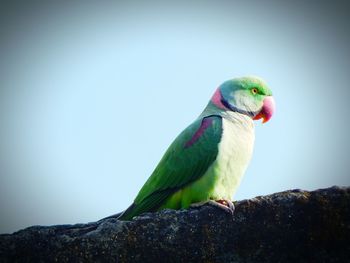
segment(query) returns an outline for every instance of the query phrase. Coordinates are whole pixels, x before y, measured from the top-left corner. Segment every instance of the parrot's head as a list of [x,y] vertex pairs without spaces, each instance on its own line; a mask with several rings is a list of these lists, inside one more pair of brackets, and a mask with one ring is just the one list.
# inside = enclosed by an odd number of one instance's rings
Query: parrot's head
[[275,106],[271,91],[263,80],[257,77],[243,77],[229,80],[220,85],[212,97],[211,102],[217,107],[223,110],[232,111],[240,113],[248,116],[255,120],[263,118],[263,123],[267,122],[272,116],[274,112]]

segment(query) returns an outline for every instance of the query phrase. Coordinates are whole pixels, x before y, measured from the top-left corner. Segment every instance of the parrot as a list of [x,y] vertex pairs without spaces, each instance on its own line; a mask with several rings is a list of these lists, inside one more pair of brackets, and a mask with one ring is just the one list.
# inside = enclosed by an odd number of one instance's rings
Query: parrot
[[247,76],[230,79],[221,84],[215,91],[204,110],[197,119],[179,134],[171,144],[152,173],[139,192],[131,205],[123,212],[118,214],[118,220],[130,220],[134,217],[146,212],[155,212],[166,208],[171,209],[185,209],[202,205],[207,203],[223,209],[228,212],[233,214],[234,206],[231,200],[237,189],[251,159],[255,137],[254,130],[254,120],[260,120],[264,123],[270,120],[275,110],[275,103],[270,89],[264,80],[255,76]]

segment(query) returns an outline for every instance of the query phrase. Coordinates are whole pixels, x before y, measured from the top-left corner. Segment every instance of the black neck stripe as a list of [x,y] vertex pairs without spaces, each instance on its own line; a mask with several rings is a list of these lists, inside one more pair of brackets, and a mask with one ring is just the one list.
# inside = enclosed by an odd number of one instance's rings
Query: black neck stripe
[[255,112],[242,110],[230,104],[222,97],[221,99],[221,103],[228,109],[234,112],[236,112],[246,115],[250,117],[253,117],[259,113],[257,112]]

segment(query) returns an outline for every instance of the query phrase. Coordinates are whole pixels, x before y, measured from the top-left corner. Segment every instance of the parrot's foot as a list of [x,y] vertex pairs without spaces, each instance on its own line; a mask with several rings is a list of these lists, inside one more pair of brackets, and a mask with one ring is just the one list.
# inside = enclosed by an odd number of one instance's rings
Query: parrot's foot
[[220,200],[209,200],[209,202],[208,203],[213,206],[220,208],[233,215],[234,213],[235,208],[233,202],[229,200],[222,199]]
[[232,215],[233,215],[235,208],[233,203],[231,202],[233,201],[227,200],[222,199],[220,200],[208,200],[208,201],[191,204],[190,208],[191,207],[199,207],[203,205],[208,204],[218,208],[222,209]]
[[235,210],[235,207],[232,201],[231,200],[227,200],[223,199],[222,200],[218,200],[214,201],[215,203],[223,206],[225,210],[226,209],[228,208],[231,214],[233,214]]

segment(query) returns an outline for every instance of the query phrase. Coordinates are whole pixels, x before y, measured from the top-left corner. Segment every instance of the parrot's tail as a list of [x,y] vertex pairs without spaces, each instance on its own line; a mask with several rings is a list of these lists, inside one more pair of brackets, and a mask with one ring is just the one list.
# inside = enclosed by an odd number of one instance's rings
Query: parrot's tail
[[114,214],[101,219],[96,222],[99,222],[105,220],[105,219],[114,218],[118,219],[124,212],[121,212]]
[[135,216],[137,215],[134,210],[136,205],[134,203],[130,205],[126,210],[119,214],[117,219],[120,220],[130,220]]

